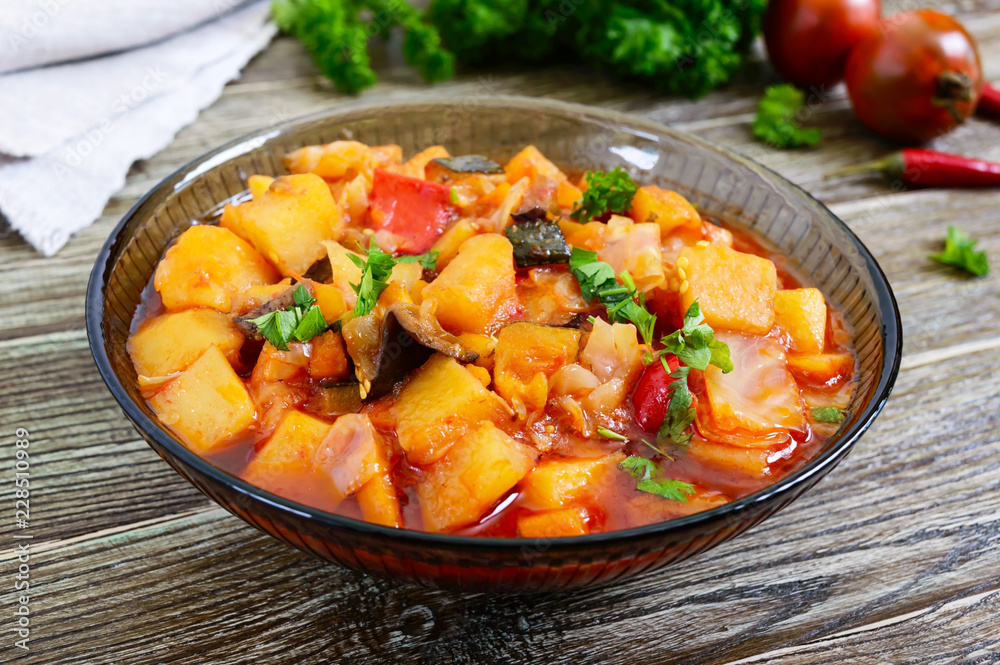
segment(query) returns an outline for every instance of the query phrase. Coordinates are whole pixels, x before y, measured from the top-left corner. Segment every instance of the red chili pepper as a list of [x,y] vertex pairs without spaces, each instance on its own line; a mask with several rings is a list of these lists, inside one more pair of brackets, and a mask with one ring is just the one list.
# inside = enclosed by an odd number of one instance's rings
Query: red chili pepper
[[1000,119],[1000,90],[987,83],[983,82],[981,91],[976,110],[978,114]]
[[959,188],[1000,186],[1000,163],[986,161],[927,149],[907,148],[876,161],[845,168],[831,173],[826,177],[833,177],[868,172],[881,172],[889,180],[902,182],[909,186],[922,187],[954,187]]

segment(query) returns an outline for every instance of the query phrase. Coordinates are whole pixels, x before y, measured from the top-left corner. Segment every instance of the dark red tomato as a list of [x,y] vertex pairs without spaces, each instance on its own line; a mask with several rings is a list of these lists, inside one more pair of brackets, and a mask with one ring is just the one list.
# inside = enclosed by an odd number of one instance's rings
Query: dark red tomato
[[376,230],[387,230],[397,235],[400,239],[399,251],[411,254],[420,254],[428,251],[455,213],[455,207],[450,200],[450,187],[375,168],[371,193],[370,224]]
[[[632,398],[634,417],[641,428],[648,433],[656,432],[664,422],[670,397],[670,384],[674,381],[665,369],[662,362],[656,361],[647,366],[637,382]],[[678,358],[671,353],[665,356],[671,372],[679,366]]]
[[878,30],[859,43],[848,60],[845,79],[855,112],[866,125],[879,134],[903,143],[922,143],[951,130],[972,114],[982,86],[980,60],[975,43],[961,24],[951,17],[932,10],[920,10],[888,17],[881,22]]
[[876,29],[881,15],[880,0],[770,0],[764,18],[764,36],[770,60],[777,73],[791,83],[804,88],[829,86],[842,79],[848,57],[853,47],[863,38]]

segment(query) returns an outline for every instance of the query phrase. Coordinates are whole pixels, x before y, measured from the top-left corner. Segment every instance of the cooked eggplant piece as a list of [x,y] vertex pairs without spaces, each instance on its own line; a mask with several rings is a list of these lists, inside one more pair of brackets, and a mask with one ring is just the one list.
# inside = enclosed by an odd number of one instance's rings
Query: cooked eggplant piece
[[[258,341],[264,340],[257,327],[251,320],[277,311],[288,309],[295,305],[294,292],[299,284],[293,284],[277,296],[241,316],[232,316],[232,322],[247,338]],[[300,283],[309,291],[310,295],[316,295],[309,280]]]
[[515,223],[519,224],[524,222],[541,221],[547,219],[547,213],[545,209],[539,206],[534,206],[532,207],[512,214],[511,216]]
[[514,257],[517,266],[521,268],[559,263],[568,263],[571,253],[571,249],[557,223],[548,221],[527,221],[505,227],[505,234],[513,246]]
[[467,174],[479,173],[480,174],[499,174],[504,173],[503,167],[499,164],[481,155],[472,154],[460,156],[444,158],[437,158],[431,161],[454,173]]
[[396,384],[429,359],[436,350],[466,363],[474,362],[479,355],[464,345],[459,338],[442,329],[434,314],[433,307],[422,307],[409,303],[395,303],[389,307],[381,322],[375,314],[353,319],[343,326],[342,332],[348,353],[354,361],[362,399],[374,399],[391,391]]
[[304,275],[304,278],[322,283],[330,283],[333,277],[332,268],[328,255],[325,255],[312,265]]
[[359,412],[363,404],[358,381],[329,384],[321,384],[310,397],[308,405],[309,409],[318,415],[331,418],[346,414]]

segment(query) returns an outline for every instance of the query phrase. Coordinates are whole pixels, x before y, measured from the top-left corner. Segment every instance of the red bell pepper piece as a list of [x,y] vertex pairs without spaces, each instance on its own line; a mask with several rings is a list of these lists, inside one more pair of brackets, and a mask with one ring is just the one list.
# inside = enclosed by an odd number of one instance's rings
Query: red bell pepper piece
[[[658,431],[665,420],[671,392],[670,385],[676,380],[671,378],[658,358],[647,366],[637,382],[632,398],[634,416],[636,421],[644,431],[652,433]],[[679,362],[676,356],[672,354],[666,354],[664,358],[669,366],[671,372],[677,369]]]
[[375,168],[370,203],[370,226],[377,230],[388,230],[400,238],[399,252],[411,254],[421,254],[427,252],[455,214],[457,209],[452,203],[448,186]]

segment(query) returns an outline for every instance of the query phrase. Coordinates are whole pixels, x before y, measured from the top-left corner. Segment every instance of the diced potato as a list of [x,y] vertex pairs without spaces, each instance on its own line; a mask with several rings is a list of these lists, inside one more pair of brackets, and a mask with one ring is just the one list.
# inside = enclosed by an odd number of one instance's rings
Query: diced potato
[[315,472],[314,456],[318,447],[331,428],[329,423],[298,410],[288,410],[272,434],[259,449],[243,471],[242,478],[252,484],[283,496],[289,496],[296,485],[302,482],[303,475],[311,475]]
[[330,186],[332,194],[337,205],[347,218],[345,222],[350,221],[360,225],[369,207],[369,201],[372,184],[371,177],[360,173],[350,180],[342,180]]
[[173,430],[192,451],[200,455],[209,455],[224,449],[250,428],[255,419],[255,408],[246,387],[221,351],[216,346],[210,346],[197,361],[149,399],[150,406],[162,422]]
[[797,386],[786,368],[784,351],[774,339],[721,332],[714,337],[727,344],[735,370],[726,374],[712,364],[703,373],[713,424],[721,431],[745,431],[755,435],[761,435],[776,431],[803,428],[805,422]]
[[777,277],[775,265],[769,260],[716,245],[699,244],[685,249],[679,254],[678,265],[688,264],[683,268],[689,287],[685,289],[681,284],[681,303],[684,313],[696,299],[707,323],[717,330],[730,330],[756,334],[767,334],[774,325],[774,301],[777,288]]
[[548,538],[584,535],[590,532],[587,522],[587,515],[584,509],[575,507],[522,516],[518,518],[517,523],[518,536],[524,538]]
[[550,161],[532,144],[523,149],[508,161],[504,168],[508,183],[513,184],[525,177],[532,181],[539,176],[545,176],[561,181],[567,179],[566,175]]
[[522,479],[532,468],[537,454],[531,448],[514,440],[489,422],[482,422],[466,432],[429,471],[416,489],[420,502],[425,530],[436,532],[448,531],[474,522]]
[[822,353],[820,354],[789,354],[787,358],[788,368],[796,378],[814,384],[834,384],[839,383],[851,377],[855,368],[855,357],[849,353]]
[[350,375],[350,364],[343,338],[340,333],[329,330],[311,340],[311,353],[309,358],[308,373],[312,379],[334,382],[346,380]]
[[137,332],[128,339],[127,349],[138,374],[148,377],[160,377],[184,370],[197,360],[211,346],[216,346],[225,356],[230,363],[237,362],[244,337],[229,321],[227,316],[213,309],[194,309],[173,313],[163,314],[145,322]]
[[336,285],[313,282],[314,297],[316,298],[316,304],[320,309],[325,320],[329,323],[338,319],[353,307],[348,305],[347,301],[341,289]]
[[385,473],[376,476],[363,485],[356,494],[363,518],[368,522],[396,528],[402,528],[402,518],[398,496],[389,474]]
[[323,243],[326,250],[331,267],[332,275],[331,284],[337,288],[343,297],[348,309],[353,308],[357,300],[357,296],[350,284],[359,284],[362,276],[362,269],[348,257],[352,255],[360,257],[356,252],[351,252],[337,242],[328,241]]
[[463,243],[479,233],[479,225],[469,219],[461,219],[446,230],[435,242],[432,249],[439,252],[435,269],[440,272],[454,259]]
[[274,181],[274,177],[263,175],[251,175],[247,180],[248,187],[254,200],[260,199]]
[[792,337],[792,351],[813,354],[822,353],[824,345],[827,313],[826,303],[821,292],[815,288],[800,288],[778,291],[775,295],[775,323]]
[[575,207],[582,197],[582,191],[567,181],[560,181],[557,187],[556,194],[557,204],[562,208],[571,208]]
[[291,174],[303,174],[310,173],[329,180],[339,179],[351,172],[358,172],[366,169],[371,170],[371,151],[365,144],[355,141],[335,141],[329,144],[307,146],[289,153],[283,161]]
[[479,356],[475,362],[476,365],[492,371],[495,364],[495,348],[498,342],[497,338],[492,336],[473,333],[463,333],[458,336],[465,346],[479,354]]
[[254,287],[271,284],[280,278],[279,274],[251,245],[228,230],[214,226],[196,225],[187,229],[167,251],[156,269],[154,285],[168,311],[196,307],[210,307],[223,312],[230,312],[234,295]]
[[497,234],[488,234],[473,237],[463,243],[457,255],[423,291],[422,299],[436,298],[438,305],[436,312],[439,320],[444,328],[456,334],[461,332],[490,333],[498,329],[516,308],[515,283],[515,273],[512,244],[505,237]]
[[520,489],[520,497],[525,507],[535,510],[557,509],[566,507],[589,495],[607,472],[615,468],[625,457],[624,453],[618,452],[607,456],[592,458],[570,458],[560,459],[550,458],[537,465],[523,480]]
[[386,445],[366,414],[352,414],[341,415],[326,434],[321,443],[317,446],[314,457],[316,469],[329,477],[340,496],[345,497],[355,493],[364,485],[378,476],[388,474],[390,469]]
[[767,474],[769,466],[768,459],[771,450],[764,448],[753,448],[741,446],[736,446],[710,441],[696,437],[691,440],[688,451],[690,456],[699,462],[722,470],[741,472],[754,477],[761,477]]
[[631,219],[613,214],[606,225],[607,230],[604,236],[604,246],[598,250],[598,258],[612,266],[617,276],[628,270],[640,292],[648,291],[663,282],[664,274],[660,246],[660,228],[654,223],[634,223]]
[[398,282],[406,292],[410,292],[415,284],[421,277],[424,269],[420,263],[397,263],[393,268],[387,281],[390,283]]
[[452,358],[436,353],[427,362],[408,377],[391,409],[399,443],[412,464],[427,465],[441,458],[458,438],[472,426],[482,421],[502,422],[509,412],[501,397],[483,387],[478,379]]
[[530,411],[544,410],[548,392],[548,379],[560,368],[567,364],[575,362],[579,353],[580,330],[545,326],[527,322],[516,322],[507,325],[499,333],[495,351],[495,363],[494,376],[497,392],[509,402],[519,401]]
[[468,371],[482,384],[484,388],[488,388],[492,382],[492,376],[489,370],[473,364],[465,366]]
[[307,173],[278,177],[259,199],[242,203],[233,210],[233,215],[223,217],[221,223],[225,226],[234,225],[234,231],[242,234],[285,275],[293,276],[302,275],[325,253],[321,242],[340,238],[344,222],[342,212],[335,202],[327,184],[317,175]]
[[687,199],[676,192],[659,188],[655,186],[646,186],[638,189],[633,199],[630,215],[636,223],[652,222],[658,225],[662,235],[666,235],[678,227],[684,227],[694,230],[699,230],[703,225],[699,214]]

